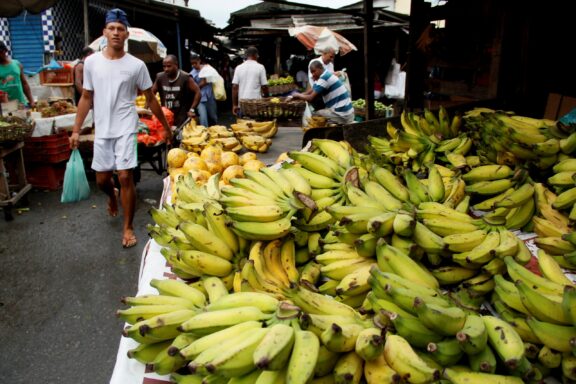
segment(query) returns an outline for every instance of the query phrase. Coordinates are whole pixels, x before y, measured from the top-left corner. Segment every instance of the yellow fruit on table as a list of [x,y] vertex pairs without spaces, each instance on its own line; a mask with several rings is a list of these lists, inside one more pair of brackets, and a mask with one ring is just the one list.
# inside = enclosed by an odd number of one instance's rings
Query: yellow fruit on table
[[169,167],[172,168],[178,168],[182,167],[187,158],[187,153],[185,150],[178,148],[171,148],[167,155],[167,162]]
[[201,150],[200,156],[203,160],[208,161],[216,162],[220,163],[221,162],[222,150],[219,146],[212,145],[208,145]]
[[252,160],[258,160],[256,154],[252,152],[247,152],[239,156],[239,160],[240,160],[239,164],[242,165],[244,165],[247,161]]
[[223,167],[220,161],[207,161],[205,162],[209,173],[212,174],[219,173],[223,171]]
[[233,178],[240,178],[244,177],[244,168],[240,165],[231,165],[224,169],[221,176],[221,180],[225,184],[229,184],[229,181]]
[[266,167],[266,165],[261,161],[257,159],[253,160],[249,160],[245,163],[243,165],[244,170],[252,170],[256,171],[262,168]]
[[170,176],[171,181],[174,182],[178,180],[179,176],[184,176],[189,172],[183,167],[179,167],[177,168],[168,168],[168,172]]
[[280,163],[286,161],[290,159],[287,153],[288,152],[284,152],[280,154],[275,161],[275,163]]
[[183,167],[186,171],[197,170],[204,170],[208,171],[209,169],[205,161],[199,157],[192,157],[194,156],[190,157],[184,162]]
[[271,101],[269,102],[274,103],[279,103],[282,101],[279,98],[275,97],[269,100]]
[[204,170],[192,170],[190,172],[193,178],[197,184],[205,184],[211,175],[208,171]]
[[234,165],[238,165],[240,161],[238,155],[234,152],[228,151],[224,151],[221,157],[221,161],[222,167],[226,169],[228,167]]
[[188,152],[187,156],[188,158],[193,157],[200,158],[200,155],[196,152]]

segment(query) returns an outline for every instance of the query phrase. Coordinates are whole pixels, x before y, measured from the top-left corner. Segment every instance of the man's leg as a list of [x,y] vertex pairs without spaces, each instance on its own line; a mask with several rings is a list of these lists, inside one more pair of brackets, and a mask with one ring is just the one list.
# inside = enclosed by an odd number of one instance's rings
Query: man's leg
[[96,172],[96,179],[97,185],[108,197],[108,212],[110,216],[116,217],[118,214],[118,190],[115,188],[112,171],[105,172]]
[[120,194],[123,210],[123,238],[122,245],[126,248],[136,245],[137,240],[134,233],[133,222],[135,212],[136,196],[136,191],[133,178],[133,170],[118,170],[118,177],[121,188],[120,189]]
[[208,127],[208,114],[205,102],[200,102],[197,107],[199,119],[199,124],[205,127]]
[[216,125],[218,121],[217,109],[217,105],[216,100],[213,99],[206,101],[207,119],[209,124],[212,125]]

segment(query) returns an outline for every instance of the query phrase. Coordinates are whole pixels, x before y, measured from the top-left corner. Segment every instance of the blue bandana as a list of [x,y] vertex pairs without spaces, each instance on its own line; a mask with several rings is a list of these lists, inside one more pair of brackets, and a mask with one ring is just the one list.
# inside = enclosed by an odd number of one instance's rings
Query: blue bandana
[[106,13],[106,17],[105,22],[106,25],[111,22],[118,22],[124,24],[127,28],[129,25],[127,15],[124,11],[118,8],[117,8],[110,10]]

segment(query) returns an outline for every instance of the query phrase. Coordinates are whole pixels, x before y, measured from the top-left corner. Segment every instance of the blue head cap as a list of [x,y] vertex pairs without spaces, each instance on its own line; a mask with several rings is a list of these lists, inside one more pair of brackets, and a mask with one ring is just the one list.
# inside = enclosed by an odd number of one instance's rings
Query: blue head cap
[[106,17],[105,22],[106,25],[111,22],[118,22],[124,24],[127,28],[129,25],[127,15],[124,11],[118,8],[117,8],[110,10],[106,13]]

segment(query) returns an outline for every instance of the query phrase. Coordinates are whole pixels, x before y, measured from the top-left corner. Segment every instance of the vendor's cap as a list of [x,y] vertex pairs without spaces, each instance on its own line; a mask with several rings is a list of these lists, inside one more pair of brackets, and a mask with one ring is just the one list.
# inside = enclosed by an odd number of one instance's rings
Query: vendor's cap
[[106,14],[105,24],[107,25],[109,23],[114,22],[118,22],[124,24],[127,28],[129,25],[127,15],[124,11],[118,8],[114,8],[116,9],[109,10]]
[[4,52],[8,51],[8,48],[6,44],[2,41],[0,41],[0,52]]

